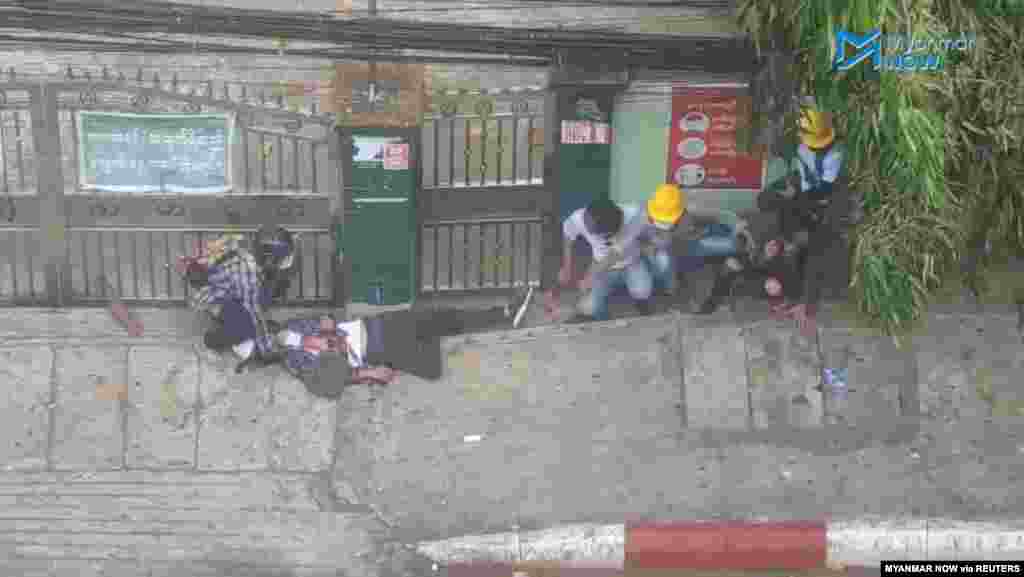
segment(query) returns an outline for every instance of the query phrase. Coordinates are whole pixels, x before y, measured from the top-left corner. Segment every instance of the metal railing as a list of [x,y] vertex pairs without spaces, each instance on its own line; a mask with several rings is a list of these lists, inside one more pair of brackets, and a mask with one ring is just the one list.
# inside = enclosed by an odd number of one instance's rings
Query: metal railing
[[544,248],[544,228],[547,218],[542,216],[487,218],[460,220],[442,220],[426,222],[421,225],[420,257],[421,271],[421,293],[437,293],[486,290],[540,285]]
[[[254,189],[264,192],[282,192],[326,194],[327,190],[323,186],[328,180],[325,171],[328,161],[328,146],[326,140],[309,137],[274,129],[249,127],[241,141],[243,159],[241,191]],[[249,150],[257,151],[254,160]],[[258,177],[253,179],[254,168]]]
[[[107,288],[99,283],[102,276],[112,285],[115,295],[127,301],[163,302],[179,304],[187,302],[191,290],[172,268],[178,256],[193,253],[195,246],[229,232],[243,235],[251,246],[256,229],[201,229],[105,228],[96,227],[69,230],[67,268],[65,275],[72,304],[104,303],[112,296]],[[296,277],[287,296],[287,302],[297,304],[324,303],[332,300],[334,249],[330,232],[311,229],[294,229],[299,236]]]
[[8,302],[22,304],[42,304],[47,298],[42,259],[38,254],[38,248],[41,244],[41,234],[38,227],[13,226],[0,227],[0,302]]
[[510,185],[515,184],[541,184],[543,174],[543,143],[540,135],[543,129],[543,113],[519,113],[432,115],[426,116],[423,128],[423,169],[422,184],[425,189],[433,188]]
[[[0,193],[6,195],[14,193],[24,193],[35,189],[35,160],[32,148],[33,144],[31,114],[28,109],[0,107]],[[7,101],[7,97],[0,90],[0,105]]]
[[[69,229],[64,275],[69,304],[104,304],[113,296],[132,302],[184,304],[189,296],[189,288],[172,268],[178,255],[192,253],[195,245],[229,232],[243,234],[250,243],[256,229],[206,229],[106,228]],[[1,252],[0,275],[0,302],[12,304],[42,302],[46,297],[41,259],[34,254],[40,229],[28,227],[0,227]],[[295,229],[298,234],[297,271],[287,298],[290,304],[324,304],[333,300],[334,246],[329,230]],[[102,283],[103,277],[109,282],[114,292]]]

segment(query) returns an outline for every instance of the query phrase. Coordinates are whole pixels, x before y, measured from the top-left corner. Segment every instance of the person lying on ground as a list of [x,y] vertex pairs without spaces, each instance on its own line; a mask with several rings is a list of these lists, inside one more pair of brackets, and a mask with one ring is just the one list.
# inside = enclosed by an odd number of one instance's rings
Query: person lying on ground
[[643,314],[651,313],[655,289],[660,287],[666,293],[674,295],[678,285],[672,247],[676,235],[694,235],[692,224],[686,217],[687,213],[686,195],[675,184],[664,184],[659,186],[646,204],[646,210],[637,210],[623,224],[622,229],[612,242],[606,257],[593,263],[586,278],[591,279],[588,293],[581,301],[581,314],[572,320],[603,320],[608,318],[608,298],[623,286],[627,289],[637,309]]
[[[573,212],[564,220],[562,226],[563,236],[562,261],[557,280],[558,284],[545,293],[546,307],[549,317],[554,314],[562,289],[577,288],[586,291],[593,287],[593,276],[588,274],[582,276],[578,275],[577,248],[580,238],[584,241],[592,262],[600,262],[608,256],[613,238],[621,230],[627,211],[613,201],[606,199],[599,199],[584,207]],[[627,217],[633,217],[631,211]]]
[[441,341],[444,337],[509,327],[529,304],[532,294],[531,290],[516,295],[507,306],[476,310],[463,310],[448,308],[392,311],[341,322],[329,316],[289,321],[276,335],[276,342],[285,352],[285,364],[288,370],[305,384],[311,393],[319,397],[336,398],[347,385],[365,383],[391,383],[398,373],[406,373],[430,381],[437,381],[444,375]]

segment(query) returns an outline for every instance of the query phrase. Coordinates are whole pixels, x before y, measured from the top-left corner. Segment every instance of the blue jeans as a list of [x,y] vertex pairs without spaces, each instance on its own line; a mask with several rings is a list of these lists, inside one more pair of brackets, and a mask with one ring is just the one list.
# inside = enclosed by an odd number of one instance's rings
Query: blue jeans
[[595,276],[592,289],[581,303],[581,312],[598,320],[605,320],[609,317],[608,305],[610,296],[625,287],[633,301],[648,301],[652,296],[656,286],[668,290],[674,289],[676,279],[674,261],[671,255],[663,250],[658,252],[652,257],[642,257],[632,264],[622,269],[609,271]]

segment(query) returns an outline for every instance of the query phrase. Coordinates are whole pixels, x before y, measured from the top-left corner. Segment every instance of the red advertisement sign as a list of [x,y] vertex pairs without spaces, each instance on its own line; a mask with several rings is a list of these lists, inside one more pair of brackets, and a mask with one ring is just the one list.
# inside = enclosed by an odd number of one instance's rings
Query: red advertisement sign
[[749,122],[749,97],[737,88],[699,87],[674,89],[672,108],[672,123],[669,139],[668,181],[686,187],[712,189],[760,189],[762,184],[762,158],[739,154],[736,149],[737,124]]

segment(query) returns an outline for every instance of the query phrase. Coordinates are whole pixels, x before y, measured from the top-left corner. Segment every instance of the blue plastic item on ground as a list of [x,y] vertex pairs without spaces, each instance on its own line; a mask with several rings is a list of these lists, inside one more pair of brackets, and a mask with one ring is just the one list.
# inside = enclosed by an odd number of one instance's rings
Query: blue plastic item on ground
[[847,398],[848,390],[848,369],[843,369],[825,368],[823,371],[823,377],[825,388],[830,394],[833,399],[837,401],[842,401]]

